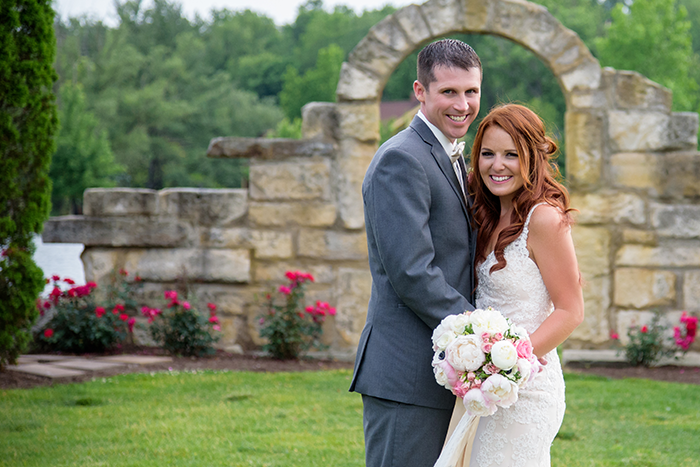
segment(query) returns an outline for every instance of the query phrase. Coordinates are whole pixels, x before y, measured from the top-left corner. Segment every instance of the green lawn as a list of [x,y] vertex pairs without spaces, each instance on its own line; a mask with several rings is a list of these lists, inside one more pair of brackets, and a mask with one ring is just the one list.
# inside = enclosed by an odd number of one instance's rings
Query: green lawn
[[[79,466],[162,466],[166,465],[229,466],[312,466],[335,467],[364,465],[362,433],[362,408],[360,396],[346,392],[350,379],[350,371],[291,373],[207,372],[132,374],[80,384],[0,392],[0,466]],[[700,386],[637,380],[610,380],[589,376],[567,375],[567,414],[561,432],[552,449],[552,466],[700,466]]]

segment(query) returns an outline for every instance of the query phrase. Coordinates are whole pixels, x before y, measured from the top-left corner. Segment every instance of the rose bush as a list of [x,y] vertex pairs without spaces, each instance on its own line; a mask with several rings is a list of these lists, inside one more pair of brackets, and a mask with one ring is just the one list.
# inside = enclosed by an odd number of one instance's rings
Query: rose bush
[[[315,306],[303,307],[303,302],[306,284],[314,281],[313,275],[298,271],[287,271],[285,275],[289,282],[279,287],[276,293],[267,293],[263,312],[259,318],[260,336],[266,339],[263,349],[276,359],[295,359],[311,348],[322,349],[327,347],[321,343],[322,326],[327,316],[336,315],[336,310],[325,302],[317,301]],[[275,300],[279,293],[283,299],[283,304],[277,304]]]

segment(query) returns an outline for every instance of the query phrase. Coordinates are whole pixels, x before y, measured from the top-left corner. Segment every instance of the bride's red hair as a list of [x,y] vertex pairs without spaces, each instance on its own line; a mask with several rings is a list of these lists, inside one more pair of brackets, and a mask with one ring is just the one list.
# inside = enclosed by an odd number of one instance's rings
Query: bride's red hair
[[475,263],[479,264],[486,259],[489,240],[497,227],[500,216],[500,199],[489,191],[479,173],[479,162],[484,133],[490,126],[498,126],[509,134],[516,146],[524,185],[513,198],[513,211],[511,215],[511,224],[499,233],[494,251],[497,262],[489,272],[493,272],[502,269],[507,265],[504,255],[505,247],[514,241],[523,231],[525,218],[535,204],[545,202],[560,209],[563,214],[562,221],[568,225],[573,224],[568,190],[556,180],[562,178],[554,159],[559,147],[554,141],[546,135],[543,122],[533,111],[521,105],[513,104],[506,104],[495,107],[480,123],[472,148],[471,159],[472,176],[469,185],[470,193],[474,200],[472,215],[478,229]]

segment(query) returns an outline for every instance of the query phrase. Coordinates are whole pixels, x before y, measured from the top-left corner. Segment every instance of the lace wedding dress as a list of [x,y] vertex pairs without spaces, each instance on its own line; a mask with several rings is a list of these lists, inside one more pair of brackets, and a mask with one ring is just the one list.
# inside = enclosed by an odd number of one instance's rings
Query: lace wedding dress
[[[550,467],[550,447],[562,423],[565,411],[564,380],[558,354],[553,350],[544,356],[547,363],[529,384],[519,391],[518,401],[507,409],[499,408],[493,416],[478,418],[478,427],[474,422],[469,430],[462,421],[452,435],[458,438],[474,436],[473,440],[463,441],[462,446],[467,445],[466,454],[460,454],[460,460],[444,463],[450,465],[477,467]],[[497,261],[492,252],[478,268],[477,308],[493,307],[513,322],[523,327],[530,333],[534,332],[553,310],[553,306],[537,265],[530,259],[527,245],[530,217],[539,204],[532,208],[526,219],[523,231],[517,239],[505,248],[506,267],[491,274],[489,270]],[[451,438],[445,449],[455,444]],[[466,458],[471,452],[469,464]],[[463,406],[459,400],[457,406]]]

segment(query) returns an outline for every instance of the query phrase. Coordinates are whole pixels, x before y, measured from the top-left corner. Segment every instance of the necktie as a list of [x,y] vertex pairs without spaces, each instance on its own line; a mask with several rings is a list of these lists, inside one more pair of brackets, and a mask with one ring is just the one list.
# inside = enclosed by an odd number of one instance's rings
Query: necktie
[[[466,173],[463,160],[462,153],[465,146],[465,142],[459,142],[453,147],[452,154],[449,156],[463,192],[464,193],[466,192],[464,183],[466,178]],[[457,164],[455,167],[455,162]]]
[[452,163],[454,163],[458,161],[461,157],[465,146],[465,142],[458,142],[453,148],[452,154],[449,155],[450,158]]

